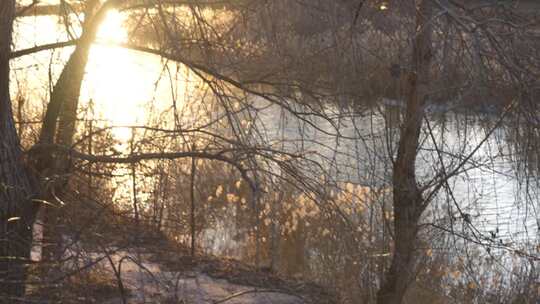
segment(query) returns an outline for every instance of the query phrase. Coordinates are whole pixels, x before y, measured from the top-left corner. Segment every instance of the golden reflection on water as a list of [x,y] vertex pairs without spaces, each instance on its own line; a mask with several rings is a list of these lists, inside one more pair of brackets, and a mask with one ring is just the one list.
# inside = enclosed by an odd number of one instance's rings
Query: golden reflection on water
[[[155,88],[154,84],[159,76],[159,63],[141,54],[119,47],[102,45],[98,43],[93,45],[90,55],[85,78],[85,92],[88,98],[92,99],[99,113],[114,126],[128,126],[143,122],[145,118],[145,104],[153,98]],[[98,33],[98,42],[126,42],[128,34],[123,25],[125,16],[115,11],[110,11]],[[124,127],[120,127],[111,130],[118,140],[123,142],[128,141],[131,136],[131,129]]]
[[[80,102],[82,112],[92,100],[94,115],[79,114],[79,119],[93,119],[101,121],[99,125],[120,126],[112,131],[115,138],[121,142],[126,142],[132,137],[130,129],[122,126],[140,125],[147,124],[151,107],[156,113],[171,105],[171,88],[175,89],[174,94],[178,105],[184,103],[187,87],[186,74],[169,63],[168,67],[175,72],[180,71],[174,78],[174,85],[164,70],[165,63],[156,56],[134,51],[108,44],[127,42],[129,33],[124,26],[126,16],[116,11],[110,11],[100,28],[96,42],[92,46],[81,91]],[[24,110],[37,118],[41,117],[49,98],[49,91],[61,72],[74,47],[66,47],[60,49],[38,52],[12,60],[12,79],[11,86],[13,96],[21,95],[27,100]],[[69,39],[65,32],[65,27],[57,17],[44,16],[17,18],[14,41],[15,45],[14,49],[19,50]],[[78,32],[77,23],[73,23],[74,32]]]

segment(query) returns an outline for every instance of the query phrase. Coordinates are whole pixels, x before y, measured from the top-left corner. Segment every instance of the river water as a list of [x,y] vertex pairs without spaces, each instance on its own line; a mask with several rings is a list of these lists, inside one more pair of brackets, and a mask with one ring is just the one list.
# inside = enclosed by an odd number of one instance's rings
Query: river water
[[[417,175],[422,185],[430,182],[441,169],[441,160],[447,174],[459,166],[462,172],[451,178],[435,197],[426,222],[448,220],[448,205],[452,209],[451,213],[454,218],[470,217],[473,227],[489,238],[495,232],[497,241],[523,249],[534,249],[539,240],[540,224],[540,200],[538,172],[539,166],[537,145],[539,137],[528,137],[530,126],[521,124],[510,118],[501,120],[499,115],[494,114],[445,112],[431,112],[426,115],[428,123],[424,125],[421,140],[422,144],[417,159]],[[336,184],[351,183],[376,188],[391,187],[391,165],[396,153],[400,107],[379,105],[357,111],[349,109],[331,109],[339,118],[330,121],[324,118],[309,118],[309,124],[282,110],[277,106],[269,106],[263,114],[260,122],[267,131],[268,141],[286,138],[285,149],[294,153],[313,152],[310,157],[323,165],[328,175],[332,176]]]

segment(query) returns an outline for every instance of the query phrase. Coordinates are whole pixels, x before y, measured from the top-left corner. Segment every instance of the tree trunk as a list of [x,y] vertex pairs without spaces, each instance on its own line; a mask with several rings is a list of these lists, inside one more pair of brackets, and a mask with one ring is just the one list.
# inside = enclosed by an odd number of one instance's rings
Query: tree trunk
[[15,13],[15,0],[2,0],[0,4],[0,297],[4,298],[24,296],[25,289],[26,269],[30,256],[32,236],[32,228],[37,209],[33,206],[32,197],[36,192],[36,186],[26,168],[22,158],[22,154],[16,129],[14,123],[12,108],[9,92],[9,56],[11,48],[13,21]]
[[402,302],[410,282],[414,280],[416,251],[415,246],[418,229],[418,222],[426,204],[423,199],[416,180],[415,171],[415,161],[419,144],[419,138],[424,111],[424,104],[428,90],[431,61],[431,42],[432,28],[430,19],[432,15],[432,4],[430,0],[423,0],[417,10],[416,23],[416,34],[413,47],[413,67],[408,79],[407,106],[404,124],[401,131],[397,157],[394,167],[393,177],[394,235],[394,245],[392,262],[377,295],[377,304],[397,304]]

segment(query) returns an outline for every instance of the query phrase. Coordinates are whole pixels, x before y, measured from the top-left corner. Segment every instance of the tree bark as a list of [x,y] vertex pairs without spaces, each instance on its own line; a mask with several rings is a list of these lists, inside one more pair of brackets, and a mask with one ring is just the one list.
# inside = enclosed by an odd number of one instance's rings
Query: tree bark
[[29,261],[31,248],[32,234],[32,227],[37,210],[33,204],[32,198],[36,191],[36,184],[27,170],[23,160],[18,135],[15,127],[9,90],[9,62],[11,47],[13,23],[15,12],[15,0],[2,0],[0,4],[0,298],[20,297],[24,295],[25,291],[26,267]]
[[401,130],[398,152],[393,172],[394,237],[394,245],[392,261],[377,295],[377,304],[397,304],[402,302],[410,282],[414,280],[416,250],[415,246],[418,230],[418,222],[426,205],[424,201],[415,176],[415,163],[419,142],[420,133],[424,111],[424,104],[428,91],[431,64],[432,32],[431,19],[433,7],[430,0],[423,0],[418,6],[416,20],[416,34],[413,47],[413,61],[412,70],[408,78],[407,106],[404,123]]

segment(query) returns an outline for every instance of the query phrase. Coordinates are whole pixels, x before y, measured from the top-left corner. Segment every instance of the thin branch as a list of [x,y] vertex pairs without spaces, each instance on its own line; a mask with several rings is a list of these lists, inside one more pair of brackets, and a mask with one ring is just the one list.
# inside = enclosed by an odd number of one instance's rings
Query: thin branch
[[305,300],[300,296],[295,294],[289,293],[287,293],[281,290],[273,289],[250,289],[252,290],[247,290],[236,293],[222,299],[214,301],[213,304],[218,304],[226,302],[238,297],[248,294],[255,293],[278,293],[291,295],[295,297],[297,297],[303,300]]

